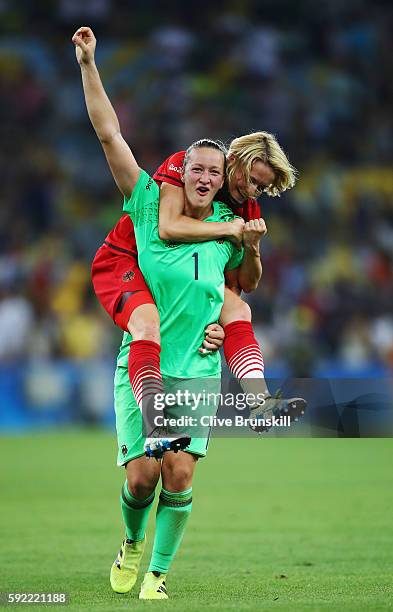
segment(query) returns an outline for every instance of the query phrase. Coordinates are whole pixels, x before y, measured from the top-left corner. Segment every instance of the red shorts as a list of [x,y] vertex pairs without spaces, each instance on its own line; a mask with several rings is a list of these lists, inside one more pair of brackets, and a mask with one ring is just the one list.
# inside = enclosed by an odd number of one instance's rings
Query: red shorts
[[127,324],[132,313],[138,306],[145,304],[155,304],[150,291],[139,268],[137,258],[125,253],[116,253],[103,244],[98,250],[93,261],[91,272],[94,289],[99,302],[118,326],[125,331],[128,331]]

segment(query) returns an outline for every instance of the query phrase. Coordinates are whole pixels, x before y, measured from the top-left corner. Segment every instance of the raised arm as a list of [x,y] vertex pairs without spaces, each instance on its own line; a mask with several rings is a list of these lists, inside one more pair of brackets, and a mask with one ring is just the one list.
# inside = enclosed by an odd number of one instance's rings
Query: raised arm
[[168,183],[162,183],[160,194],[159,227],[159,235],[162,240],[169,240],[181,242],[200,242],[226,238],[232,241],[236,246],[240,247],[243,235],[244,220],[240,219],[236,219],[230,222],[205,222],[188,217],[184,213],[184,192],[182,188]]
[[96,66],[94,56],[96,44],[96,40],[92,30],[88,27],[82,27],[77,30],[72,38],[76,52],[76,57],[81,69],[83,87],[88,114],[95,131],[101,143],[116,184],[125,197],[129,198],[139,177],[140,169],[128,145],[121,135],[119,122],[113,107],[105,91]]

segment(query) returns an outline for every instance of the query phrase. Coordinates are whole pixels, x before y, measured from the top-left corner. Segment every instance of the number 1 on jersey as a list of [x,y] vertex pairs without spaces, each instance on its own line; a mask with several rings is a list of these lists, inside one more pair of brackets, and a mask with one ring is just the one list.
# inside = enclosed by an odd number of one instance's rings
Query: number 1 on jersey
[[198,280],[199,276],[198,261],[199,254],[197,252],[192,255],[192,256],[195,260],[194,265],[195,276],[195,280]]

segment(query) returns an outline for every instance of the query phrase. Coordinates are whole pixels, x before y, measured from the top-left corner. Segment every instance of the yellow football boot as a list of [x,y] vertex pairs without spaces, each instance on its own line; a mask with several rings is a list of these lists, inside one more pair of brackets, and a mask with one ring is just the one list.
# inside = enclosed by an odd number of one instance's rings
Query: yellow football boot
[[110,583],[113,591],[124,594],[130,591],[136,582],[140,563],[145,548],[146,536],[142,541],[130,541],[126,539],[123,542],[117,557],[112,565],[110,575]]
[[151,600],[162,599],[168,599],[165,583],[166,578],[166,574],[161,574],[157,578],[153,572],[146,572],[141,588],[139,596],[139,599],[147,599]]

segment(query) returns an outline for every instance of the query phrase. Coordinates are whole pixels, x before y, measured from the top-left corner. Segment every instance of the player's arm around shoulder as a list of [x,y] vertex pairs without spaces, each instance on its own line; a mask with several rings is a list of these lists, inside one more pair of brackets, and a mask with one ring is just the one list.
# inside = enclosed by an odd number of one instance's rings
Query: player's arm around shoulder
[[235,244],[240,245],[243,227],[243,223],[239,220],[212,222],[206,223],[202,221],[188,217],[184,213],[184,189],[180,186],[164,182],[161,184],[160,197],[159,220],[159,235],[162,240],[171,240],[179,242],[202,242],[212,240],[227,238]]
[[129,146],[122,136],[118,119],[114,109],[104,89],[95,61],[96,38],[90,27],[80,27],[75,33],[72,38],[75,48],[77,60],[80,66],[85,99],[89,117],[103,148],[110,168],[117,185],[125,197],[129,198],[139,178],[140,170]]
[[159,235],[162,240],[173,240],[182,239],[186,232],[182,230],[181,224],[184,216],[184,191],[182,186],[178,186],[165,182],[161,184],[160,195],[159,222]]
[[245,225],[243,234],[244,254],[243,260],[239,268],[238,281],[241,289],[247,293],[254,291],[258,285],[262,275],[262,265],[260,253],[260,240],[267,232],[266,222],[261,218],[248,221]]

